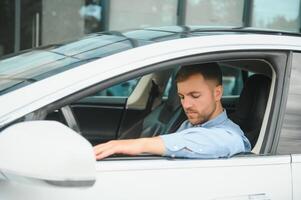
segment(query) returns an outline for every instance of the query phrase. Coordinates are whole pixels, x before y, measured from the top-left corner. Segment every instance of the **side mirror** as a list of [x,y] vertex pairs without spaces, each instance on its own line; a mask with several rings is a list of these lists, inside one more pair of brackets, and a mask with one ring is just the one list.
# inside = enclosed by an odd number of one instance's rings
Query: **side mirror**
[[15,124],[7,128],[0,133],[0,174],[2,173],[6,179],[20,181],[44,183],[58,186],[71,187],[87,187],[92,186],[95,182],[96,177],[95,160],[92,146],[86,139],[61,123],[54,121],[30,121]]

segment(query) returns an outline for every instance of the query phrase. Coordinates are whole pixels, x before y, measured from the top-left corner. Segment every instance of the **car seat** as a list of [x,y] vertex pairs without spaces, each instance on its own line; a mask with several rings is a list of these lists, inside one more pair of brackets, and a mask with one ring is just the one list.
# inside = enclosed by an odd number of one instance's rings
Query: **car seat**
[[239,125],[242,130],[244,131],[245,135],[249,140],[251,144],[252,148],[254,147],[258,138],[261,128],[262,123],[264,116],[269,95],[271,82],[270,78],[264,75],[260,74],[256,74],[249,77],[245,83],[242,91],[237,105],[234,113],[228,116],[232,121]]

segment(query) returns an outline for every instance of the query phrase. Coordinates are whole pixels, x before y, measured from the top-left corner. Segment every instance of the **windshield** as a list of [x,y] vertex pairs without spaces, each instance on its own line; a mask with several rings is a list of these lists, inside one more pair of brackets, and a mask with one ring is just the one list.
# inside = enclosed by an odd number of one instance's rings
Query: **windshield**
[[93,60],[99,58],[132,48],[139,45],[131,40],[123,36],[109,35],[98,35],[94,34],[83,38],[83,39],[61,45],[55,45],[41,49],[37,49],[4,59],[0,61],[0,93],[1,95],[8,92],[25,86],[39,80],[43,79],[61,72],[83,64]]
[[36,81],[38,76],[42,74],[59,68],[66,67],[69,65],[78,61],[77,59],[71,58],[61,55],[49,52],[43,51],[34,51],[26,53],[13,57],[0,61],[0,88],[1,94],[5,93],[15,88],[15,89],[28,84]]

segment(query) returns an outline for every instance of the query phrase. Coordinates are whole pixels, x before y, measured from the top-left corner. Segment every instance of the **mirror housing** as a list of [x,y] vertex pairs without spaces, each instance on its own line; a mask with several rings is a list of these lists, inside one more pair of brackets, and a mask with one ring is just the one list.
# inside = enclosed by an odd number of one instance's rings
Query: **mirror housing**
[[58,186],[71,187],[87,187],[91,186],[95,183],[96,175],[95,162],[96,162],[92,146],[87,140],[77,133],[61,123],[54,121],[29,121],[15,124],[7,128],[0,133],[0,172],[6,179],[19,181],[45,183]]

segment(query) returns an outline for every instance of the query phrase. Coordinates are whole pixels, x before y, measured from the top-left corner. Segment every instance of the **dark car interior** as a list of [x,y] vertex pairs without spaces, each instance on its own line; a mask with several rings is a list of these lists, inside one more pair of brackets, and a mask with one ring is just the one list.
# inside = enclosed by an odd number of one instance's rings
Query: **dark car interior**
[[[133,88],[133,91],[130,91],[128,96],[112,96],[114,91],[109,93],[99,92],[81,99],[69,105],[48,114],[45,119],[61,121],[81,134],[86,138],[94,145],[114,139],[123,139],[145,137],[150,137],[175,132],[180,125],[187,118],[181,107],[174,78],[176,70],[170,70],[155,72],[147,78],[142,77]],[[239,125],[245,133],[254,148],[261,131],[270,92],[272,72],[271,68],[268,63],[261,60],[234,60],[230,61],[218,62],[223,72],[223,77],[225,92],[222,101],[224,109],[226,109],[229,118]],[[132,101],[134,95],[138,100]],[[141,86],[143,81],[145,87]]]
[[243,89],[239,98],[238,104],[236,106],[235,112],[231,113],[229,117],[233,121],[240,126],[243,131],[250,142],[252,147],[254,147],[260,132],[261,127],[266,108],[268,98],[270,89],[271,82],[270,78],[264,75],[260,74],[254,74],[248,78],[244,85]]

